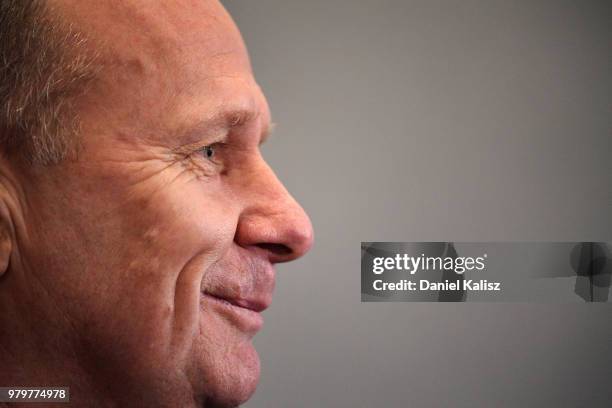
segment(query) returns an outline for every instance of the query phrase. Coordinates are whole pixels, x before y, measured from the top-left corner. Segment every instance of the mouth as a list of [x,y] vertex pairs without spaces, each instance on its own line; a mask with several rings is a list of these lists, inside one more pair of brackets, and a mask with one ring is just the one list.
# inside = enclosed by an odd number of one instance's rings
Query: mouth
[[242,331],[249,334],[253,335],[260,331],[263,326],[263,319],[261,312],[266,309],[269,305],[264,302],[253,299],[240,299],[227,297],[202,291],[202,302],[204,309],[213,309],[231,323]]
[[220,317],[239,330],[251,336],[257,333],[263,327],[263,318],[261,313],[270,306],[275,284],[275,272],[274,268],[265,257],[255,256],[245,252],[232,252],[205,271],[200,287],[201,299],[200,303],[203,313],[213,316]]

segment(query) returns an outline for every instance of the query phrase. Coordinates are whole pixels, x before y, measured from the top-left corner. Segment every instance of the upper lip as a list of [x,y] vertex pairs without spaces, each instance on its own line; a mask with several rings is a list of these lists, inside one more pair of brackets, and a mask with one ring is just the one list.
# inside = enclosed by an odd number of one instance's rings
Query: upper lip
[[275,268],[269,261],[265,252],[258,252],[256,248],[247,251],[241,247],[237,247],[232,251],[227,253],[205,271],[201,284],[201,290],[202,294],[224,301],[234,306],[258,313],[263,311],[270,306],[275,283]]
[[225,301],[235,306],[257,312],[262,312],[270,306],[275,283],[275,269],[271,264],[260,258],[243,258],[246,262],[239,264],[232,262],[220,263],[210,269],[203,280],[201,290],[203,294]]

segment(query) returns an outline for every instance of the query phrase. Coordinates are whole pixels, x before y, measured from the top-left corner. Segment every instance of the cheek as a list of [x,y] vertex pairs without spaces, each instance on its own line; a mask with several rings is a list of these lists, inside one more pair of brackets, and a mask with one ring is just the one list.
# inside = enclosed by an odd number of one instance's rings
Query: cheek
[[[168,374],[183,372],[186,366],[193,366],[196,376],[187,380],[196,388],[203,379],[216,378],[216,373],[222,373],[219,389],[240,384],[241,389],[252,387],[254,373],[259,371],[259,360],[249,344],[227,344],[228,324],[200,311],[200,286],[205,271],[222,256],[232,243],[238,214],[224,195],[198,183],[176,184],[166,186],[161,192],[134,200],[122,215],[123,233],[121,237],[121,264],[118,268],[121,277],[112,279],[117,282],[110,291],[117,300],[108,303],[105,312],[96,315],[101,324],[92,336],[98,342],[97,349],[105,351],[102,356],[108,364],[120,369],[135,380],[128,383],[139,383],[141,378],[164,376],[167,382],[173,377]],[[114,365],[109,363],[109,356],[129,356],[129,361],[119,357]],[[238,371],[224,372],[224,367],[240,367]],[[229,362],[230,358],[239,360]]]
[[[102,370],[106,380],[127,391],[160,381],[169,387],[186,380],[178,374],[187,366],[195,363],[197,378],[212,378],[211,373],[223,372],[220,389],[233,389],[228,385],[237,385],[244,390],[254,388],[260,364],[250,343],[240,340],[227,345],[228,325],[200,312],[199,304],[200,283],[205,270],[223,256],[233,241],[240,209],[229,193],[217,182],[199,180],[177,172],[165,174],[137,185],[115,173],[100,179],[74,172],[93,187],[85,189],[81,182],[64,183],[61,195],[51,191],[38,197],[68,197],[65,201],[41,200],[37,213],[41,226],[30,245],[24,246],[32,271],[45,271],[37,276],[45,290],[42,294],[60,305],[79,336],[78,343],[83,350],[83,358]],[[47,317],[43,321],[56,322],[56,311],[46,308],[40,312]],[[193,357],[195,350],[206,362]],[[239,367],[235,371],[229,372],[227,367]],[[200,329],[207,333],[206,337],[201,336]]]
[[149,310],[158,309],[157,305],[164,304],[176,312],[179,306],[197,308],[197,303],[190,305],[180,305],[184,301],[180,295],[199,289],[204,271],[221,257],[232,243],[238,215],[230,202],[219,191],[205,191],[206,185],[193,182],[182,184],[176,182],[155,193],[134,201],[130,209],[122,215],[125,234],[121,238],[123,248],[121,272],[123,284],[116,288],[117,292],[128,290],[141,292],[144,303],[151,303]]
[[224,251],[232,242],[238,216],[232,205],[222,196],[206,195],[191,187],[192,191],[200,194],[190,194],[190,191],[167,189],[162,200],[151,200],[138,207],[133,215],[139,225],[134,228],[140,232],[133,238],[142,242],[141,246],[153,255],[179,264],[198,253],[207,253],[214,258]]
[[[199,296],[202,277],[208,267],[219,259],[232,243],[238,214],[231,202],[220,192],[205,184],[193,182],[181,184],[180,180],[152,193],[133,196],[112,214],[117,233],[107,237],[106,243],[101,243],[98,251],[91,249],[95,257],[114,259],[112,268],[106,269],[102,279],[107,287],[105,295],[97,300],[89,295],[96,282],[90,280],[81,295],[90,308],[82,313],[93,347],[103,352],[100,356],[110,363],[112,356],[130,356],[130,361],[118,357],[115,365],[137,377],[145,375],[155,375],[150,367],[165,367],[159,373],[178,371],[191,357],[200,326]],[[211,323],[211,329],[224,329]]]

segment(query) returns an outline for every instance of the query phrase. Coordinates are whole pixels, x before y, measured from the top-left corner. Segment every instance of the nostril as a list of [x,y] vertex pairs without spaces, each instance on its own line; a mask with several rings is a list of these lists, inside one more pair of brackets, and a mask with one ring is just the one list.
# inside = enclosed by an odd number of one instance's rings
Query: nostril
[[279,255],[284,256],[292,254],[292,249],[287,246],[282,244],[270,243],[262,243],[257,245],[257,246],[270,252],[276,255]]

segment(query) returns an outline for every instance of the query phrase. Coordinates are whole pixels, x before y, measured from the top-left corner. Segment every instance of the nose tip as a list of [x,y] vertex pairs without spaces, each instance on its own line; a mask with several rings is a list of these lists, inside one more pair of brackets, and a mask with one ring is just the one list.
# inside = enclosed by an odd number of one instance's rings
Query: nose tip
[[310,219],[303,209],[283,187],[274,197],[268,194],[265,200],[261,195],[241,216],[238,223],[235,240],[242,247],[255,246],[264,251],[271,263],[289,262],[302,256],[310,250],[313,244],[314,238],[313,228]]
[[253,217],[241,224],[239,233],[243,242],[249,242],[266,251],[270,263],[279,263],[292,261],[301,257],[311,249],[314,239],[313,229],[309,218],[301,207],[294,202],[294,210],[280,213],[273,215],[269,214],[258,219]]
[[288,250],[283,256],[275,258],[275,262],[286,262],[294,260],[303,256],[312,248],[314,241],[314,234],[311,222],[308,216],[300,206],[299,209],[302,214],[294,217],[292,225],[290,225],[285,233],[285,240]]

